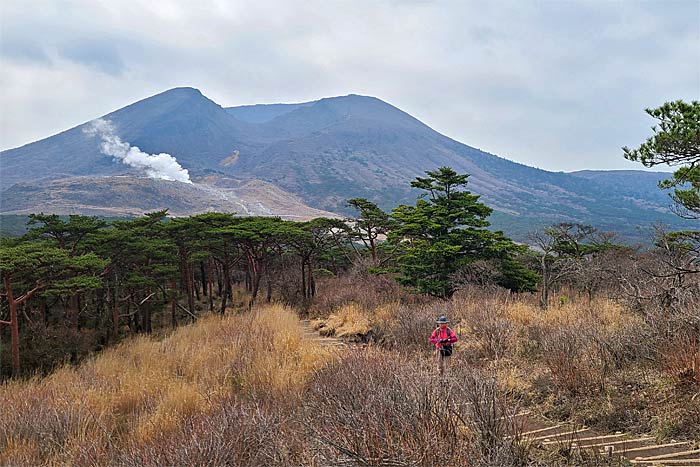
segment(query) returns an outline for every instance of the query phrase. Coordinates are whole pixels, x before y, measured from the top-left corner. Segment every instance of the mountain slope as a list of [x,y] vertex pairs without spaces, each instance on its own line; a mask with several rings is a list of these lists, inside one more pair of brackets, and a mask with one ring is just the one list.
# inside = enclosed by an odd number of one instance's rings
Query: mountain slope
[[311,102],[292,104],[262,104],[248,105],[225,108],[228,113],[239,120],[251,123],[263,123],[302,107],[313,105],[316,101]]
[[[640,236],[636,229],[660,220],[680,228],[688,226],[668,210],[668,198],[656,186],[656,177],[640,171],[554,173],[518,164],[450,139],[397,108],[374,97],[350,95],[297,104],[280,104],[223,108],[192,88],[176,88],[133,104],[104,116],[114,123],[121,138],[149,153],[169,152],[191,173],[193,181],[209,185],[220,179],[255,180],[264,181],[295,195],[311,207],[333,212],[349,212],[345,201],[352,197],[366,197],[388,210],[400,203],[414,203],[417,193],[410,188],[410,182],[417,176],[441,166],[449,166],[462,173],[470,173],[469,190],[482,195],[482,200],[497,210],[495,225],[520,238],[534,227],[562,221],[589,223],[604,229],[622,230],[629,236]],[[83,134],[82,125],[57,135],[25,146],[0,153],[1,184],[4,189],[19,181],[37,185],[43,180],[82,176],[141,175],[133,169],[99,153],[99,143]],[[3,213],[10,206],[3,200]],[[259,196],[271,190],[256,190]],[[278,196],[276,202],[281,202],[286,196]]]
[[307,220],[318,217],[335,216],[331,213],[307,207],[298,197],[265,182],[253,181],[217,180],[217,186],[206,184],[190,184],[181,182],[126,176],[105,177],[77,177],[43,182],[38,184],[18,183],[2,192],[3,214],[27,214],[41,211],[46,213],[110,216],[133,216],[165,209],[173,216],[187,216],[211,211],[235,213],[241,215],[279,216],[289,220]]
[[[246,147],[239,142],[243,133],[250,133],[246,123],[238,121],[218,105],[206,98],[197,90],[190,88],[176,88],[119,109],[102,117],[109,120],[115,125],[118,135],[124,140],[148,153],[171,153],[191,173],[198,174],[202,167],[210,165],[209,161],[224,154],[230,154],[233,147]],[[99,141],[86,135],[83,130],[90,124],[86,123],[40,141],[0,153],[0,168],[2,172],[1,187],[6,188],[14,183],[42,179],[57,179],[69,176],[132,174],[137,175],[137,171],[100,152]]]

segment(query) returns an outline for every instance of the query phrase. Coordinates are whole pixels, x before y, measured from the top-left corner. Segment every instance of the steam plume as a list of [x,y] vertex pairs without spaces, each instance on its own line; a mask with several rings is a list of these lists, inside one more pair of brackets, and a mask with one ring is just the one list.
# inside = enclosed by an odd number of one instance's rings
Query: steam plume
[[116,160],[135,168],[143,170],[148,177],[169,180],[191,183],[188,170],[183,168],[172,155],[166,153],[156,154],[150,154],[143,152],[136,146],[132,146],[127,142],[121,140],[115,133],[115,127],[111,121],[103,119],[97,119],[92,122],[90,126],[84,129],[85,133],[91,136],[97,136],[101,139],[100,148],[103,154],[111,156]]

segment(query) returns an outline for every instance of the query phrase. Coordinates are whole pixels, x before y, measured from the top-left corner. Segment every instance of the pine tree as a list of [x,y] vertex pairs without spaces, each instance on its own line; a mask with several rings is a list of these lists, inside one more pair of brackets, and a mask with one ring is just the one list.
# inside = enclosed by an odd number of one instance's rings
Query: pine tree
[[388,235],[399,251],[398,265],[401,273],[398,279],[402,284],[415,287],[421,292],[444,298],[450,297],[455,291],[454,274],[459,268],[479,259],[493,259],[498,261],[502,274],[502,281],[517,290],[531,289],[537,276],[521,267],[516,267],[518,263],[513,261],[512,254],[522,249],[500,232],[492,232],[486,229],[490,224],[486,219],[493,210],[479,201],[479,196],[465,190],[469,174],[457,174],[452,168],[442,167],[435,171],[426,171],[427,177],[418,177],[410,185],[425,191],[415,206],[401,205],[393,209],[392,216],[398,223],[397,227]]

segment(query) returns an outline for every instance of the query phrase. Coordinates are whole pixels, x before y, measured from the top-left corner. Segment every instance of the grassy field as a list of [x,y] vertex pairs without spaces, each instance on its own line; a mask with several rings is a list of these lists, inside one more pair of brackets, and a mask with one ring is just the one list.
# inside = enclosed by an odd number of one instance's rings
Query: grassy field
[[268,306],[249,314],[222,318],[212,315],[200,320],[194,325],[183,327],[161,340],[144,337],[130,340],[102,353],[77,367],[66,366],[43,378],[8,382],[0,386],[0,406],[3,412],[0,427],[0,464],[9,465],[106,465],[116,461],[125,453],[144,452],[169,437],[175,438],[184,425],[204,416],[214,416],[222,407],[236,403],[234,399],[297,394],[311,372],[330,360],[330,355],[315,344],[303,339],[300,324],[293,312],[281,306]]

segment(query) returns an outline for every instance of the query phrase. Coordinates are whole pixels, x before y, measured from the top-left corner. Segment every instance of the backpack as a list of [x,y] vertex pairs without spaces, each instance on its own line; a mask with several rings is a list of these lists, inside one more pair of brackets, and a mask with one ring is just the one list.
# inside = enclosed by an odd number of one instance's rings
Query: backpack
[[[450,356],[452,355],[453,351],[453,345],[451,344],[442,344],[441,348],[439,349],[440,351],[441,356],[445,357]],[[446,331],[448,338],[455,334],[454,333],[449,327],[448,328],[447,326]],[[437,329],[439,334],[439,326]]]

